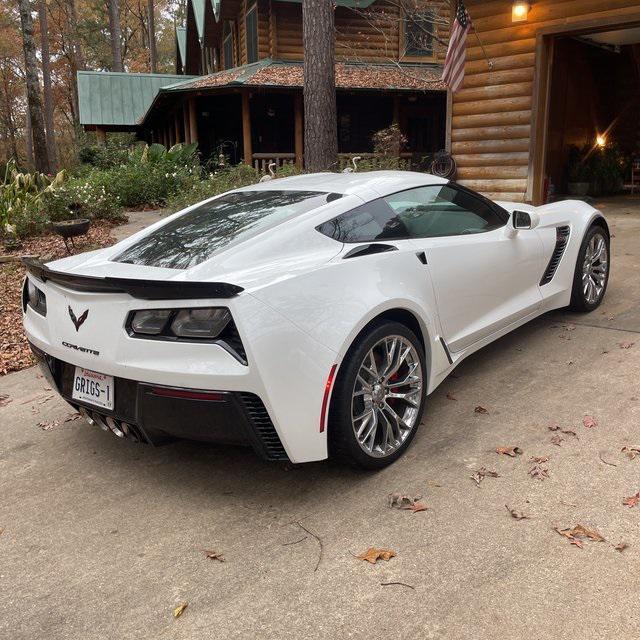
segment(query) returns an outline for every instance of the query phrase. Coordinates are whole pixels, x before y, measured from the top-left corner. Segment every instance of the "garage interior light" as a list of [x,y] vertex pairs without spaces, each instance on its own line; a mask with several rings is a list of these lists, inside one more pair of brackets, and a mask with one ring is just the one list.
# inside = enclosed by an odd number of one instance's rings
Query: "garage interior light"
[[522,22],[528,20],[528,15],[530,8],[530,3],[522,0],[514,0],[512,7],[512,22]]

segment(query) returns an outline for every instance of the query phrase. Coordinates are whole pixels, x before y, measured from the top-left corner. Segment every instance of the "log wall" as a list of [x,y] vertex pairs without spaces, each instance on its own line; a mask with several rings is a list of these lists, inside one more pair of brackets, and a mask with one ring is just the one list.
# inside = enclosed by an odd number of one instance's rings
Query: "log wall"
[[464,87],[453,96],[451,127],[452,152],[459,166],[458,177],[461,183],[497,199],[521,201],[526,199],[528,188],[534,179],[532,167],[539,171],[532,148],[532,123],[534,119],[534,83],[537,35],[541,32],[567,28],[587,20],[593,21],[595,29],[599,20],[605,25],[613,18],[637,17],[638,0],[538,0],[532,2],[527,22],[513,23],[511,17],[512,0],[467,0],[466,5],[476,30],[494,67],[490,69],[474,34],[469,34]]

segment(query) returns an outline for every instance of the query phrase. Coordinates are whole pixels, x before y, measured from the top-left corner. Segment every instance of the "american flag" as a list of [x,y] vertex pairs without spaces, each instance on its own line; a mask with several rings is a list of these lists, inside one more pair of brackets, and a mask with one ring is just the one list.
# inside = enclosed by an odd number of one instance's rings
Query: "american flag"
[[457,7],[455,17],[452,28],[443,73],[442,79],[453,93],[459,90],[462,85],[464,78],[464,71],[466,56],[466,41],[468,32],[471,26],[471,20],[462,0],[459,0]]

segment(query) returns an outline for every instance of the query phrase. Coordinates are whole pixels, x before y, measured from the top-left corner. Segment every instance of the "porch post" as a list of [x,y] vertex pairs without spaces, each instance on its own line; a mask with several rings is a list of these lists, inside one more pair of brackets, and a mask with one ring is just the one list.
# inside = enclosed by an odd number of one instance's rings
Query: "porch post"
[[188,103],[183,103],[182,106],[183,126],[184,130],[185,144],[191,144],[190,133],[189,112],[188,107]]
[[299,92],[294,95],[294,119],[295,141],[295,148],[296,164],[301,170],[303,167],[303,160],[304,156],[303,143],[303,105],[302,94]]
[[96,130],[96,135],[97,141],[100,146],[106,146],[106,131],[105,129],[101,127],[97,127]]
[[191,143],[198,143],[197,113],[196,108],[196,103],[194,98],[190,98],[188,103],[189,113],[189,125],[190,135],[189,135]]
[[253,164],[252,151],[251,126],[250,103],[249,91],[243,91],[242,96],[242,114],[244,158],[244,162],[250,166]]
[[175,139],[175,143],[177,144],[183,141],[181,139],[180,123],[179,114],[177,108],[174,117]]
[[395,125],[399,125],[400,103],[400,98],[398,95],[394,95],[393,100],[393,108],[392,123]]

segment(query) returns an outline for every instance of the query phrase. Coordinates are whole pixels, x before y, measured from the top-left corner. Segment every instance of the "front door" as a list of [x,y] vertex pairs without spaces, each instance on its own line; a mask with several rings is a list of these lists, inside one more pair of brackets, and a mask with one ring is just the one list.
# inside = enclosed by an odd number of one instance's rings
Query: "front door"
[[442,331],[451,351],[457,352],[527,316],[539,308],[542,302],[539,286],[540,275],[544,269],[541,242],[536,232],[529,230],[514,232],[510,229],[508,213],[494,203],[468,190],[452,184],[416,188],[385,197],[386,201],[402,220],[417,247],[425,253],[434,285]]

